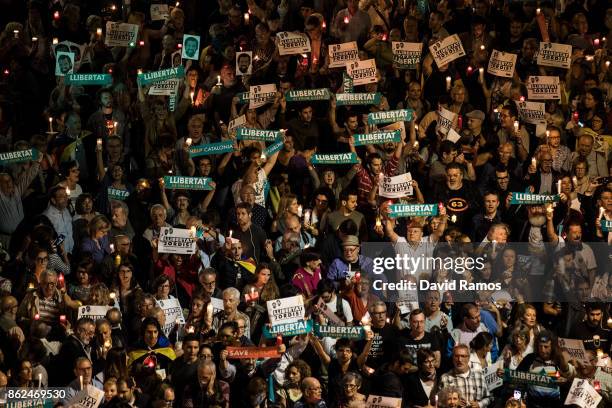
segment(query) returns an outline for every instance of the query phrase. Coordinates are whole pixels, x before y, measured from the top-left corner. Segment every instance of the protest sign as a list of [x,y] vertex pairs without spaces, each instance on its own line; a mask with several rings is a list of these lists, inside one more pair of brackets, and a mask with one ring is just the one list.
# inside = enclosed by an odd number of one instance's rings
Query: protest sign
[[367,399],[365,407],[368,408],[400,408],[402,405],[402,398],[398,398],[379,396],[370,394]]
[[218,298],[211,297],[211,302],[213,313],[214,314],[220,311],[223,311],[224,309],[223,300]]
[[564,405],[575,405],[582,408],[596,408],[602,399],[602,397],[591,385],[587,379],[574,378],[572,385],[565,401]]
[[342,93],[336,94],[336,106],[362,105],[376,105],[380,104],[381,94],[377,92],[378,93]]
[[185,324],[185,320],[183,315],[182,308],[180,304],[178,299],[174,298],[163,300],[157,300],[159,307],[163,310],[165,317],[165,323],[163,327],[163,331],[166,336],[170,334],[174,327],[176,323]]
[[265,105],[265,104],[274,102],[274,100],[276,95],[277,89],[275,84],[266,84],[264,85],[250,86],[249,95],[249,109],[255,109]]
[[9,164],[19,163],[24,162],[37,160],[39,155],[39,151],[34,148],[23,150],[18,151],[6,152],[0,152],[0,165],[5,166]]
[[586,365],[590,364],[590,362],[586,355],[583,341],[577,339],[559,338],[558,341],[563,354],[568,361],[574,359]]
[[565,69],[569,69],[570,65],[572,50],[572,45],[547,42],[540,42],[539,50],[537,56],[537,64],[543,66],[556,67]]
[[136,44],[139,28],[138,24],[119,23],[110,21],[106,23],[106,28],[105,45],[109,47],[134,47]]
[[182,254],[193,255],[196,251],[196,242],[192,230],[169,227],[161,227],[158,246],[158,253]]
[[328,47],[329,61],[329,68],[344,68],[348,63],[360,60],[359,59],[357,42],[353,41],[345,43],[337,44],[333,44]]
[[266,156],[270,156],[279,151],[283,148],[284,144],[284,140],[280,140],[276,142],[275,142],[269,146],[263,151]]
[[282,356],[278,352],[278,348],[274,346],[272,347],[236,347],[230,346],[225,348],[228,352],[228,359],[252,359],[279,358]]
[[350,93],[354,92],[354,84],[352,78],[345,72],[343,72],[342,92],[345,93]]
[[452,141],[450,142],[456,143],[461,139],[461,135],[460,135],[451,127],[446,135],[446,136],[445,140]]
[[282,134],[279,130],[267,130],[250,128],[238,127],[237,132],[236,138],[239,140],[254,140],[259,141],[272,142],[276,141],[280,139]]
[[305,334],[311,332],[313,328],[313,321],[309,319],[310,320],[302,320],[291,323],[280,324],[271,326],[265,325],[263,327],[263,334],[265,338],[270,339],[275,339],[279,333],[281,336],[295,336],[301,334]]
[[330,100],[330,94],[329,89],[325,88],[320,88],[318,89],[296,89],[290,90],[286,92],[285,97],[287,102],[310,101]]
[[400,198],[413,195],[412,178],[410,172],[390,177],[384,176],[379,179],[379,196],[387,198]]
[[315,154],[312,156],[311,163],[314,164],[323,164],[327,165],[346,164],[354,164],[358,163],[358,159],[356,153],[335,153],[331,154]]
[[168,18],[169,16],[169,12],[168,5],[166,4],[151,4],[150,6],[150,10],[151,20],[154,21],[164,20]]
[[380,131],[388,132],[391,131],[398,131],[399,129],[400,135],[400,140],[406,140],[406,133],[405,124],[402,120],[398,122],[392,123],[385,126],[379,128]]
[[213,143],[209,143],[202,145],[194,146],[190,146],[189,153],[191,158],[203,156],[208,155],[214,155],[226,153],[233,151],[233,141],[228,140],[220,142]]
[[170,79],[179,79],[183,78],[184,74],[184,68],[182,65],[180,66],[166,69],[162,70],[143,73],[138,74],[137,81],[139,86],[145,86],[157,82],[164,81]]
[[395,130],[393,131],[380,131],[364,134],[353,134],[354,142],[354,146],[359,146],[377,144],[381,144],[389,142],[397,143],[401,141],[401,130]]
[[322,337],[336,338],[363,339],[365,335],[364,326],[348,326],[326,325],[315,324],[314,325],[314,332],[317,336]]
[[288,32],[280,32],[276,34],[279,53],[280,56],[307,53],[311,51],[310,39],[308,37],[305,33],[293,32]]
[[485,379],[486,384],[489,391],[489,393],[503,385],[503,379],[497,375],[497,370],[498,368],[496,364],[483,368],[483,372]]
[[377,82],[376,73],[377,72],[376,67],[375,59],[370,59],[366,60],[355,61],[351,62],[346,65],[347,69],[347,73],[352,79],[354,85],[363,85]]
[[86,317],[96,321],[105,317],[107,313],[112,307],[110,306],[101,306],[89,305],[87,306],[82,306],[78,308],[78,312],[77,317],[79,319]]
[[153,83],[149,89],[148,92],[149,95],[158,95],[165,96],[176,95],[180,83],[180,79],[170,79]]
[[80,86],[93,85],[99,85],[104,86],[112,84],[112,77],[110,74],[88,73],[84,74],[76,73],[65,75],[64,82],[67,85],[76,85]]
[[43,408],[53,408],[55,404],[55,400],[48,398],[26,398],[17,400],[9,401],[4,401],[0,396],[0,403],[2,407],[7,408]]
[[236,53],[236,75],[239,76],[252,75],[252,51],[245,51]]
[[601,222],[600,220],[602,232],[611,232],[612,230],[612,220],[606,220],[602,219]]
[[493,75],[506,78],[512,78],[514,73],[515,68],[517,59],[517,54],[507,53],[497,50],[493,50],[488,65],[487,72]]
[[230,121],[228,125],[228,133],[230,136],[235,135],[235,132],[237,128],[241,126],[246,124],[246,117],[244,114]]
[[430,51],[438,67],[446,65],[458,58],[466,55],[461,40],[457,34],[453,34],[429,46]]
[[436,131],[444,135],[447,135],[449,131],[452,127],[454,123],[456,123],[458,116],[457,114],[453,112],[442,107],[440,107],[437,112],[437,120]]
[[536,194],[517,192],[511,192],[512,195],[510,204],[516,204],[539,205],[548,203],[559,202],[561,196],[557,195],[546,195]]
[[406,121],[412,121],[414,112],[412,109],[399,109],[401,110],[384,111],[374,112],[368,114],[368,124],[384,124],[393,122]]
[[594,376],[594,380],[599,382],[602,390],[609,393],[612,392],[612,371],[603,367],[597,367],[597,369]]
[[75,54],[71,52],[57,52],[56,55],[55,76],[65,76],[74,72],[74,64]]
[[[328,319],[329,323],[334,325],[341,326],[345,325],[345,322],[342,320],[330,309],[322,298],[319,298],[318,302],[317,302],[316,306],[320,312],[322,312],[324,316]],[[351,275],[350,270],[347,274]],[[351,277],[355,276],[353,274]]]
[[305,309],[302,296],[299,295],[290,297],[272,300],[266,302],[268,312],[271,324],[274,325],[297,322],[304,319],[305,313]]
[[206,177],[199,177],[177,176],[164,176],[163,180],[166,188],[169,189],[175,189],[198,190],[212,190],[210,183],[213,179]]
[[389,206],[390,214],[389,212],[389,217],[394,218],[408,217],[419,216],[434,216],[438,215],[438,204],[393,204]]
[[392,41],[392,45],[393,63],[394,67],[401,69],[415,69],[420,62],[422,51],[422,43],[400,42]]
[[532,385],[542,387],[553,388],[557,388],[557,383],[556,378],[549,376],[545,374],[539,374],[528,372],[514,370],[508,369],[504,369],[504,382],[508,382],[517,385]]
[[546,123],[545,114],[545,103],[541,102],[521,101],[515,101],[518,111],[520,120],[523,122],[537,125],[542,123]]
[[84,386],[84,388],[76,393],[67,403],[67,407],[72,408],[97,408],[103,400],[104,396],[104,391],[100,390],[92,385],[88,384]]
[[527,81],[528,99],[539,100],[546,100],[561,99],[561,94],[559,77],[549,76],[529,76]]
[[128,198],[130,194],[129,191],[110,187],[107,188],[107,193],[109,200],[114,200],[123,201]]
[[199,58],[200,40],[200,36],[184,34],[183,36],[182,53],[181,57],[184,59],[193,60],[198,60]]

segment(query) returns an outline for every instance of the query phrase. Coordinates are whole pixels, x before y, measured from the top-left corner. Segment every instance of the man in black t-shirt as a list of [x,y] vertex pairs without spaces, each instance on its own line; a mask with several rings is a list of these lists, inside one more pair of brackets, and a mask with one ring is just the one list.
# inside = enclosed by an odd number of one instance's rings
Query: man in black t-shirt
[[441,354],[441,346],[438,339],[430,333],[425,331],[425,313],[420,309],[415,309],[410,314],[409,319],[410,329],[405,329],[400,332],[400,336],[397,341],[400,350],[408,350],[410,354],[413,365],[411,372],[415,372],[418,370],[417,361],[417,351],[423,348],[431,350],[436,358],[435,367],[439,369]]

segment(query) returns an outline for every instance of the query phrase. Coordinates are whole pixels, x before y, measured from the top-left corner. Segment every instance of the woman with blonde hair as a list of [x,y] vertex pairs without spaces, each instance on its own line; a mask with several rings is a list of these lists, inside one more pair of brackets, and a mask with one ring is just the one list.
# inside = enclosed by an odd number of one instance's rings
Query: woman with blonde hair
[[89,236],[84,239],[81,246],[81,251],[90,254],[96,264],[100,264],[102,262],[106,255],[111,253],[108,233],[110,232],[111,224],[105,215],[96,215],[89,223],[88,230]]

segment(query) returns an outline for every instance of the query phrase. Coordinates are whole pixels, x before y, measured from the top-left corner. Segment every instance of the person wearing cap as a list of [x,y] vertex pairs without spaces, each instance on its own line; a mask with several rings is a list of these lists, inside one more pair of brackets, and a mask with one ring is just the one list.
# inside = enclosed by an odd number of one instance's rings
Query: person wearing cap
[[337,288],[348,279],[353,278],[356,272],[359,272],[363,275],[368,275],[373,276],[373,263],[372,259],[360,254],[360,245],[359,238],[354,235],[348,235],[342,243],[343,252],[342,256],[333,260],[328,270],[327,278],[333,281]]
[[485,137],[482,133],[482,126],[485,119],[485,114],[480,110],[473,110],[465,114],[465,116],[467,119],[467,130],[469,130],[469,134],[474,141],[478,141],[481,146],[480,140],[486,143]]

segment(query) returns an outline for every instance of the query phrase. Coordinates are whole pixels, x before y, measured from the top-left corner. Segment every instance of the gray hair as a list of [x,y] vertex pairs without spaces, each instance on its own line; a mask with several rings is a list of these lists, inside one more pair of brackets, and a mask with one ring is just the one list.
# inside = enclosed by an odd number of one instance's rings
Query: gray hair
[[227,294],[231,296],[235,299],[240,299],[240,294],[239,290],[233,287],[229,287],[222,291],[223,295],[225,295]]
[[111,203],[111,211],[116,210],[114,209],[120,208],[125,212],[126,216],[129,215],[129,208],[127,204],[125,202],[117,200],[112,200]]
[[150,209],[150,216],[152,217],[154,211],[159,209],[163,211],[165,217],[167,214],[166,208],[163,205],[159,204],[154,204]]

